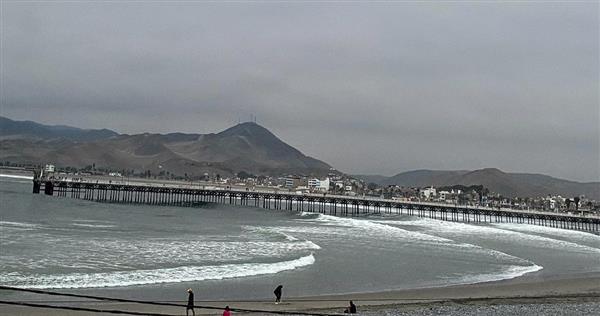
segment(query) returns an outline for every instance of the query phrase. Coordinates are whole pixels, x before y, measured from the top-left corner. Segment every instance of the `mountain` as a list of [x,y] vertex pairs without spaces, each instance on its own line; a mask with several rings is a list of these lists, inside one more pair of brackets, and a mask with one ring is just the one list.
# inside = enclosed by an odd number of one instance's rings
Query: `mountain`
[[[149,170],[154,174],[163,171],[178,175],[200,176],[205,173],[229,176],[243,171],[259,175],[278,175],[290,173],[322,175],[328,173],[331,168],[328,164],[307,156],[278,138],[267,129],[255,123],[242,123],[215,134],[186,134],[182,133],[121,135],[112,132],[109,137],[99,137],[102,133],[96,130],[97,138],[87,140],[81,135],[93,131],[67,127],[62,128],[73,132],[65,134],[58,134],[55,127],[50,127],[32,122],[17,122],[22,125],[14,127],[13,121],[8,120],[7,128],[1,120],[3,133],[0,139],[0,161],[41,164],[52,163],[57,165],[81,168],[91,165],[116,170],[126,169],[141,172]],[[54,132],[54,137],[49,137],[50,132]],[[76,131],[80,133],[78,137],[74,137]],[[26,130],[29,125],[34,130]]]
[[4,139],[9,138],[22,138],[45,139],[57,139],[59,138],[74,141],[92,141],[109,138],[118,135],[116,132],[106,129],[83,129],[72,127],[59,125],[55,126],[44,125],[30,121],[16,121],[0,116],[0,138]]
[[492,191],[508,197],[536,197],[557,194],[567,197],[571,197],[582,194],[593,199],[600,200],[600,182],[594,182],[584,183],[555,178],[546,175],[523,173],[507,173],[495,168],[487,168],[471,171],[462,170],[456,171],[426,170],[418,170],[400,173],[391,177],[371,176],[359,175],[355,176],[366,181],[379,180],[374,183],[382,185],[395,185],[411,187],[440,186],[463,185],[482,185]]
[[401,183],[403,183],[398,185],[406,185],[422,187],[432,185],[440,185],[443,183],[450,183],[455,181],[455,179],[469,172],[464,170],[456,171],[421,170],[414,171],[411,171],[399,174],[384,180],[385,185]]

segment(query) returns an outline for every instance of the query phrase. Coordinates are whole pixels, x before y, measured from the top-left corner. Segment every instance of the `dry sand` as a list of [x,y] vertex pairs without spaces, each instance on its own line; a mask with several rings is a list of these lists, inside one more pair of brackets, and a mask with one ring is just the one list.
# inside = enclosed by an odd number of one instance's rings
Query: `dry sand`
[[[553,279],[518,278],[511,280],[456,286],[370,293],[360,293],[312,297],[284,298],[283,304],[276,305],[271,301],[226,301],[212,302],[196,301],[197,305],[220,307],[227,305],[235,308],[259,310],[310,311],[331,314],[340,313],[350,300],[354,300],[360,311],[376,315],[378,310],[395,311],[421,315],[419,309],[431,310],[437,306],[447,306],[447,304],[492,306],[496,309],[515,304],[550,304],[556,307],[557,315],[570,315],[568,310],[564,313],[557,312],[559,308],[571,308],[569,304],[578,303],[585,308],[590,304],[599,309],[600,301],[600,274],[586,274]],[[88,302],[71,303],[72,306],[102,309],[111,309],[181,315],[185,315],[185,308],[155,306],[130,303]],[[25,315],[29,316],[48,315],[86,316],[99,314],[86,312],[58,310],[4,305],[0,305],[0,315]],[[222,310],[196,309],[196,314],[205,314],[220,315]],[[55,296],[47,300],[58,300]],[[447,310],[446,314],[455,314]],[[60,303],[47,303],[56,305]]]

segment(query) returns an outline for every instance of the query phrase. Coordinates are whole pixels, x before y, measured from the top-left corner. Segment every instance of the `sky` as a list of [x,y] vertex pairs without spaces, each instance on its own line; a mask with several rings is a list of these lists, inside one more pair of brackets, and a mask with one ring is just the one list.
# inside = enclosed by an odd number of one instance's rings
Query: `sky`
[[465,170],[493,167],[509,172],[541,173],[578,181],[600,181],[599,2],[485,1],[444,2],[275,2],[77,1],[1,1],[0,26],[0,114],[13,119],[90,128],[108,128],[121,133],[167,132],[214,133],[255,116],[258,123],[307,155],[318,158],[347,173],[391,175],[414,169]]

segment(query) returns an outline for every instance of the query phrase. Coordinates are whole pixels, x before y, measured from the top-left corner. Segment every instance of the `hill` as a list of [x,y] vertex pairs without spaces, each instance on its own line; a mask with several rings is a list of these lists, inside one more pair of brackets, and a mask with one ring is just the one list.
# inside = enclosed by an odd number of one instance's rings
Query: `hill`
[[48,139],[64,139],[74,141],[81,141],[81,142],[105,139],[118,135],[116,132],[106,129],[83,129],[67,126],[58,125],[52,126],[40,124],[32,121],[16,121],[0,116],[0,139],[15,138]]
[[[83,168],[89,165],[116,170],[123,169],[141,171],[149,170],[153,173],[168,171],[173,174],[180,175],[200,176],[206,173],[227,176],[243,171],[259,175],[278,175],[290,173],[322,175],[329,172],[331,168],[328,164],[307,156],[281,140],[265,128],[255,123],[242,123],[216,134],[186,134],[182,133],[162,134],[153,134],[149,133],[130,135],[94,131],[95,137],[89,136],[92,130],[85,130],[69,127],[63,127],[71,133],[59,133],[55,128],[27,121],[23,122],[11,121],[4,125],[7,121],[3,120],[0,142],[0,160],[13,162],[42,164],[51,163],[61,166]],[[87,140],[83,135],[89,135]]]
[[411,187],[440,186],[463,185],[482,185],[492,191],[508,197],[536,197],[557,194],[567,197],[571,197],[582,194],[600,201],[600,182],[594,182],[584,183],[560,179],[541,174],[519,173],[507,173],[495,168],[486,168],[472,171],[461,170],[457,171],[427,170],[418,170],[400,173],[391,177],[357,175],[356,177],[367,181],[378,180],[373,182],[382,185],[395,185]]

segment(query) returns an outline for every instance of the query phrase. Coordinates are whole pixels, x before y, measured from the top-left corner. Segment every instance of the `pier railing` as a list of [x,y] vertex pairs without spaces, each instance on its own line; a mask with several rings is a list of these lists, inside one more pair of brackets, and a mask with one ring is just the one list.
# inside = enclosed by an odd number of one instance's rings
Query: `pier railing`
[[108,179],[43,179],[35,178],[33,182],[33,192],[38,194],[42,191],[47,195],[76,198],[100,202],[160,205],[196,206],[206,203],[216,203],[256,207],[261,208],[294,211],[302,211],[345,216],[362,216],[372,214],[401,214],[449,221],[501,223],[522,223],[600,233],[600,217],[593,215],[586,216],[529,210],[520,210],[421,202],[402,201],[369,197],[358,197],[324,194],[299,194],[295,192],[272,190],[263,188],[253,189],[241,187],[221,186],[204,183],[159,182],[149,181],[115,181]]

